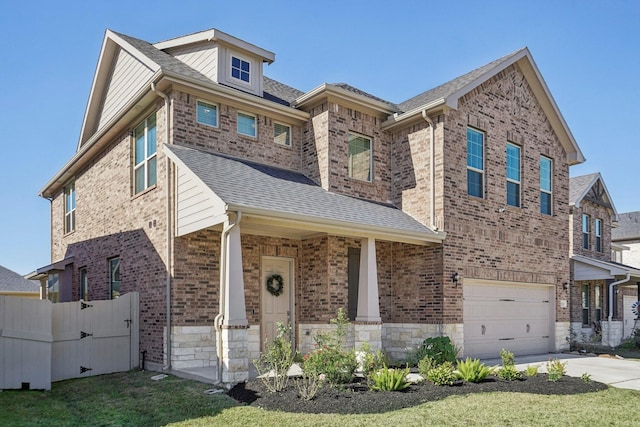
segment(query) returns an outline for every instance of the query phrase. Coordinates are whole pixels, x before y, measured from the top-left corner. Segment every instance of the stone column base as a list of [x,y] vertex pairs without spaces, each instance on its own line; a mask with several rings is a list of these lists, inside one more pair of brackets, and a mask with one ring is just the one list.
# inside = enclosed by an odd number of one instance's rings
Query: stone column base
[[223,350],[222,359],[222,382],[226,384],[235,384],[249,380],[249,375],[248,326],[227,326],[223,325],[221,333],[222,335],[222,346]]
[[613,348],[618,346],[622,343],[623,333],[623,321],[602,321],[602,344]]

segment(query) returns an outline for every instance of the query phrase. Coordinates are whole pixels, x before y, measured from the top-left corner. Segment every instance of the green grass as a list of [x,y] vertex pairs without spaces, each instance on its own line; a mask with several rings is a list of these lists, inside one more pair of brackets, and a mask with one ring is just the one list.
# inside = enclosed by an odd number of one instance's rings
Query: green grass
[[605,391],[578,395],[556,396],[510,393],[490,393],[465,396],[453,396],[440,401],[429,402],[416,407],[375,415],[315,415],[274,412],[238,405],[225,395],[204,395],[209,385],[170,376],[160,381],[150,381],[153,372],[131,372],[54,383],[51,391],[0,391],[0,425],[15,426],[198,426],[281,426],[285,425],[310,426],[386,426],[390,425],[477,426],[497,425],[524,426],[532,425],[541,426],[570,425],[625,426],[637,423],[636,411],[630,409],[629,402],[640,402],[640,392],[611,388]]

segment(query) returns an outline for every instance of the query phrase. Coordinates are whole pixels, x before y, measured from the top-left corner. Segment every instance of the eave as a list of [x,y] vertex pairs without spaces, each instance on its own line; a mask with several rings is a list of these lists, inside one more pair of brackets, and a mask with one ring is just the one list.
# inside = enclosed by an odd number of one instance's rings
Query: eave
[[398,111],[385,103],[357,93],[329,84],[325,83],[297,98],[292,106],[302,109],[306,107],[310,107],[319,103],[326,98],[332,101],[361,110],[364,110],[376,116],[385,117]]

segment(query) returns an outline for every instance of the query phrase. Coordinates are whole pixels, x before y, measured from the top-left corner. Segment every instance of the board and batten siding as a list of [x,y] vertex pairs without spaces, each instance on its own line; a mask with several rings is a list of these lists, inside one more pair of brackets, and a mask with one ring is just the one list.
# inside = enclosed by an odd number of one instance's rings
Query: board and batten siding
[[214,81],[218,81],[218,48],[217,44],[206,44],[173,51],[170,53],[177,59],[201,73],[207,77]]
[[153,75],[153,71],[141,62],[136,59],[123,49],[120,48],[108,81],[103,99],[102,108],[96,131],[102,128],[109,120],[113,118],[122,107],[130,100],[131,96],[141,88],[149,79]]
[[177,175],[177,235],[182,236],[220,223],[223,219],[222,217],[225,213],[225,203],[194,174],[187,167],[179,167]]

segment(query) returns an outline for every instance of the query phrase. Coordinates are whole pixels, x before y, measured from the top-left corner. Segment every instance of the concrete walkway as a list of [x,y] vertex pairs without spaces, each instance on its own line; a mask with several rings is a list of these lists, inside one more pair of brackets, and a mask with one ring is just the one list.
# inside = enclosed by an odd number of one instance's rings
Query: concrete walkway
[[[548,360],[556,358],[563,362],[566,362],[566,374],[573,377],[580,377],[585,373],[589,374],[592,380],[604,383],[617,388],[640,390],[640,360],[634,359],[626,359],[603,355],[599,356],[594,354],[581,355],[570,353],[556,353],[548,354],[516,357],[516,366],[518,370],[525,370],[529,365],[534,366],[539,366],[539,372],[546,372],[546,364]],[[489,359],[481,361],[490,366],[494,366],[501,365],[501,359]]]

